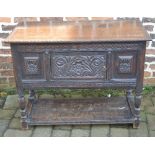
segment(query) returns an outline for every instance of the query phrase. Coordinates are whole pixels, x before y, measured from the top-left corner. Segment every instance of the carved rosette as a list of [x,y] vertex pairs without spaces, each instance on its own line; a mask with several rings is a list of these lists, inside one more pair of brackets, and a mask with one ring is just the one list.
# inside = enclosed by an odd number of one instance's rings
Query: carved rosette
[[70,55],[66,56],[60,55],[56,55],[54,56],[53,57],[53,66],[52,64],[53,77],[56,78],[69,79],[67,78],[77,79],[75,78],[82,79],[101,78],[105,78],[106,72],[106,60],[105,55],[90,55],[86,56],[84,55],[76,56]]

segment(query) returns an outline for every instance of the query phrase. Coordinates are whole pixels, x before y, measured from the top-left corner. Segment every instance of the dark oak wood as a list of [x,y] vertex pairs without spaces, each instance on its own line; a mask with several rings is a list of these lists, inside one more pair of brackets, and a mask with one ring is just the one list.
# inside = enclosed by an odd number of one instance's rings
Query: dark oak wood
[[131,123],[134,121],[134,117],[131,112],[129,106],[128,108],[127,102],[125,97],[115,97],[111,98],[105,97],[107,98],[100,98],[78,99],[40,99],[37,104],[33,106],[31,114],[29,116],[28,120],[31,125],[46,125],[53,124],[51,125],[68,124],[96,124],[100,123],[104,124],[111,123],[109,124],[122,123]]
[[[21,115],[22,127],[26,129],[30,125],[42,125],[65,124],[97,124],[106,123],[110,124],[121,123],[132,123],[135,128],[139,127],[140,119],[140,113],[141,95],[143,86],[144,66],[144,62],[146,45],[146,41],[151,40],[143,28],[140,22],[136,20],[122,21],[118,21],[108,21],[100,22],[95,21],[79,22],[75,23],[71,22],[59,23],[55,24],[51,23],[42,24],[36,23],[27,23],[19,25],[14,31],[5,41],[11,43],[11,48],[14,65],[14,71],[17,89],[19,96],[19,103],[21,111]],[[111,88],[117,88],[126,89],[126,97],[93,99],[65,100],[40,100],[36,97],[35,90],[39,88]],[[29,94],[28,103],[25,102],[23,90],[25,89],[29,89]],[[135,95],[131,92],[135,91]]]

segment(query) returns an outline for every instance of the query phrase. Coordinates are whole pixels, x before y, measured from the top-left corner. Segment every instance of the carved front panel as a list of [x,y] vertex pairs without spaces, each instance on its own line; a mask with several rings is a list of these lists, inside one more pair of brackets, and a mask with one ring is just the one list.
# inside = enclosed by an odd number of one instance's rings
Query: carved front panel
[[75,54],[70,52],[71,53],[66,53],[66,54],[62,52],[63,53],[55,53],[52,57],[52,78],[61,79],[96,79],[94,78],[101,79],[105,79],[106,75],[106,55],[102,52],[99,53],[101,54],[94,52],[86,52],[84,53],[80,52]]

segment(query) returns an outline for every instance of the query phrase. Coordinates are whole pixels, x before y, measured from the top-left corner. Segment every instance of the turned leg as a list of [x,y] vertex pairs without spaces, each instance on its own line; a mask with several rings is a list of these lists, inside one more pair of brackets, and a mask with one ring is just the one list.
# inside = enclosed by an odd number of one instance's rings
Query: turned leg
[[133,113],[134,107],[134,101],[133,103],[134,97],[132,92],[134,91],[132,89],[128,89],[127,91],[126,89],[126,98],[128,105],[131,110],[131,111],[134,116],[134,111]]
[[27,115],[30,116],[32,109],[33,105],[37,103],[37,100],[36,95],[34,90],[29,90],[29,94],[27,108]]
[[34,90],[29,90],[29,95],[28,100],[30,104],[36,104],[37,102],[37,100],[36,95]]
[[141,92],[137,91],[135,93],[135,120],[133,124],[133,128],[139,128],[140,122],[140,108],[142,96],[141,97]]
[[131,98],[132,96],[132,92],[133,90],[132,89],[128,89],[127,91],[126,89],[126,96],[127,98]]
[[126,99],[130,110],[133,116],[135,116],[135,105],[134,107],[135,102],[134,97],[132,92],[134,91],[132,89],[128,89],[127,91],[126,89]]
[[128,89],[126,92],[126,97],[131,111],[135,119],[133,123],[133,128],[139,128],[140,122],[140,112],[141,98],[141,91],[137,90],[136,89],[135,96],[133,96],[132,91],[133,91],[132,89]]
[[135,105],[133,106],[135,106],[134,110],[135,108],[135,120],[133,124],[133,127],[138,128],[140,124],[140,108],[142,96],[143,85],[144,69],[145,56],[146,42],[143,44],[143,48],[139,51],[137,52],[138,56],[137,62],[138,66],[137,64],[136,80],[137,78],[136,82],[135,95]]
[[27,115],[26,102],[25,100],[23,91],[19,93],[19,104],[21,115],[21,125],[22,129],[28,129]]

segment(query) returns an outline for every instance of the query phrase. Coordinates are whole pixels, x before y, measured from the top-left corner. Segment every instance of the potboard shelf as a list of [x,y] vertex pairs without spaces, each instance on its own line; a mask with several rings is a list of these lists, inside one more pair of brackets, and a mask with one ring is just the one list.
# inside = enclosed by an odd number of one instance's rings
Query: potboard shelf
[[119,123],[128,123],[133,122],[134,118],[125,97],[113,97],[109,98],[107,97],[103,98],[76,99],[39,99],[37,103],[33,105],[29,117],[29,124],[32,125],[39,125],[44,124],[48,125],[67,124],[99,124],[108,123],[112,124]]

